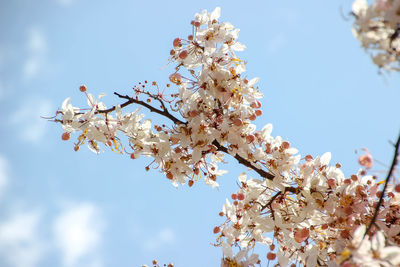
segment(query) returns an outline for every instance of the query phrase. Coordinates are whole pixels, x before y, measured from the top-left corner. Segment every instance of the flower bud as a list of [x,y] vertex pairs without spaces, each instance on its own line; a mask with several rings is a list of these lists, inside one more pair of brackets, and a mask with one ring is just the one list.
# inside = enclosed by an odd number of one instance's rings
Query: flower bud
[[69,140],[70,138],[70,134],[68,132],[64,132],[62,135],[62,140],[65,141]]
[[175,47],[179,47],[181,44],[181,39],[179,38],[175,38],[173,41],[173,46]]

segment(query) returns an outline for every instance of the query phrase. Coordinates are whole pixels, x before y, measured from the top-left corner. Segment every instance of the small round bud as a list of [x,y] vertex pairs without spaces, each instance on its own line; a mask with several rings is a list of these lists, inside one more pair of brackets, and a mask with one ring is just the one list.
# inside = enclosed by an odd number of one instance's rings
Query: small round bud
[[221,212],[219,212],[219,216],[222,216],[220,217],[224,216],[224,214],[221,210]]
[[173,179],[173,174],[171,172],[167,172],[166,177],[171,180]]
[[220,232],[220,229],[217,225],[215,228],[214,226],[213,233],[216,234]]
[[285,141],[283,142],[282,142],[281,146],[283,150],[284,148],[284,150],[289,148],[290,147],[290,143]]
[[191,187],[193,186],[194,182],[193,180],[189,180],[188,182],[188,186]]
[[75,146],[74,149],[74,151],[78,151],[79,150],[79,146]]
[[273,251],[275,248],[275,244],[271,244],[270,246],[270,250]]
[[241,119],[237,118],[233,120],[233,124],[238,127],[241,127],[243,125],[243,121]]
[[235,193],[231,195],[231,198],[234,200],[236,200],[238,196],[237,197],[237,193],[236,195]]
[[201,23],[197,21],[195,23],[194,21],[194,26],[198,28],[201,26]]
[[356,181],[358,180],[358,177],[355,175],[351,175],[351,180]]
[[249,144],[250,143],[254,142],[255,138],[255,136],[251,134],[246,136],[246,140]]
[[130,156],[131,159],[135,159],[136,158],[133,152]]
[[255,114],[251,114],[249,117],[249,120],[253,121],[256,120],[257,116]]
[[181,39],[179,38],[175,38],[173,41],[173,46],[175,47],[179,47],[181,44]]
[[194,39],[193,35],[189,35],[188,38],[188,40],[192,41]]
[[309,162],[313,160],[313,157],[310,155],[306,155],[305,158],[306,161]]
[[179,57],[179,58],[183,60],[183,59],[187,58],[188,54],[189,53],[185,50],[184,50],[180,52]]
[[267,259],[270,260],[275,260],[276,256],[276,254],[272,252],[269,252],[267,255]]
[[62,140],[65,141],[69,140],[70,138],[70,134],[68,132],[64,132],[62,135]]
[[398,193],[400,193],[400,184],[397,184],[394,189],[396,189],[394,190]]
[[245,195],[243,193],[239,193],[237,196],[238,200],[240,200],[240,201],[245,199]]
[[[250,106],[253,108],[260,108],[261,107],[261,103],[257,100],[253,102],[252,102]],[[248,82],[247,79],[246,81]]]
[[86,92],[87,89],[85,85],[81,85],[79,89],[81,92]]
[[261,116],[262,114],[262,110],[256,110],[255,113],[256,116]]

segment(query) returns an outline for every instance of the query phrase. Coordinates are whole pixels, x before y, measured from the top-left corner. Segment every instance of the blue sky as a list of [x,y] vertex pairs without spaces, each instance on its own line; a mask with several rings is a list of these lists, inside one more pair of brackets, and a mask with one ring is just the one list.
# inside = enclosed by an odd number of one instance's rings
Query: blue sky
[[[167,82],[172,66],[166,66],[173,38],[187,36],[191,31],[190,22],[195,12],[220,6],[222,10],[221,20],[230,22],[241,30],[239,40],[248,47],[240,56],[248,61],[247,76],[260,78],[259,86],[265,96],[262,100],[263,116],[256,121],[259,127],[273,122],[273,134],[282,136],[303,154],[320,155],[327,151],[332,152],[332,163],[340,162],[347,177],[358,170],[357,159],[361,147],[367,147],[376,159],[384,163],[389,163],[393,152],[388,140],[395,140],[400,128],[399,117],[400,81],[399,74],[381,75],[351,32],[352,21],[343,18],[341,8],[345,14],[351,9],[349,1],[209,1],[112,1],[62,0],[0,0],[0,7],[0,130],[0,266],[94,266],[140,266],[156,258],[165,263],[173,260],[176,266],[218,266],[221,250],[210,245],[214,240],[213,227],[223,221],[217,216],[226,198],[236,190],[236,178],[245,168],[232,163],[221,167],[230,171],[220,179],[220,190],[214,190],[200,183],[192,188],[182,187],[176,189],[156,170],[145,172],[144,166],[150,162],[146,157],[135,161],[111,152],[97,155],[84,148],[77,153],[73,151],[73,142],[61,142],[61,126],[39,118],[52,115],[66,97],[71,96],[73,105],[82,106],[87,103],[77,88],[84,83],[92,94],[107,93],[106,105],[118,103],[112,92],[128,93],[133,86],[144,80],[156,81],[160,84]],[[377,164],[375,170],[383,173],[387,167]]]

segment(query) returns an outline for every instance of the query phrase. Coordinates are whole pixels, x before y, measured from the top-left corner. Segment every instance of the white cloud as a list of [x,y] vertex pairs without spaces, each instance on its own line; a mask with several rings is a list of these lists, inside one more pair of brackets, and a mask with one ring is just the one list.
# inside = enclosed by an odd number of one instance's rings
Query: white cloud
[[44,247],[37,234],[41,219],[41,214],[37,211],[30,211],[28,212],[16,212],[7,220],[3,222],[0,222],[0,252],[1,258],[0,263],[9,264],[5,266],[22,267],[35,267],[42,257],[44,252]]
[[47,42],[44,34],[42,30],[38,28],[31,28],[28,33],[28,38],[27,45],[28,55],[24,64],[23,69],[23,77],[28,80],[34,78],[39,74],[43,67],[45,62],[45,58],[47,50]]
[[10,119],[11,123],[18,126],[17,129],[19,135],[21,139],[32,143],[36,143],[40,141],[45,133],[49,122],[44,119],[40,116],[47,116],[50,114],[54,113],[53,107],[50,101],[43,99],[39,99],[31,98],[30,102],[26,103],[19,108],[14,114],[12,114]]
[[8,164],[7,159],[0,155],[0,201],[2,196],[2,195],[5,188],[8,182]]
[[56,244],[61,251],[63,256],[63,262],[64,266],[102,266],[101,261],[98,259],[97,250],[101,242],[101,236],[104,226],[104,222],[99,213],[99,209],[91,203],[79,203],[71,206],[61,213],[56,219],[53,225],[53,229],[55,237]]
[[172,230],[168,228],[165,228],[160,231],[154,236],[149,238],[144,244],[144,249],[149,251],[153,251],[156,250],[161,247],[166,245],[170,245],[174,243],[176,238],[175,239],[175,234]]

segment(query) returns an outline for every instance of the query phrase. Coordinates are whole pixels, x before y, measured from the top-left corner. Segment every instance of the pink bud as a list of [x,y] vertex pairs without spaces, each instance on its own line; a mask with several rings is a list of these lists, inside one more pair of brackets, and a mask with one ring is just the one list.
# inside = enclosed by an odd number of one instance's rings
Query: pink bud
[[68,132],[64,132],[62,135],[62,140],[65,141],[69,140],[70,138],[70,134]]
[[310,155],[306,155],[305,158],[306,161],[309,162],[313,160],[313,157]]
[[373,165],[373,159],[371,155],[368,150],[369,149],[364,148],[361,150],[363,150],[367,153],[365,154],[360,156],[358,160],[358,161],[360,165],[365,167],[366,169],[370,169]]
[[243,125],[243,121],[241,119],[237,118],[233,120],[233,123],[234,125],[239,127]]
[[253,102],[252,102],[250,106],[253,108],[260,108],[261,107],[261,103],[257,100]]
[[272,252],[269,252],[267,255],[267,259],[270,260],[275,260],[276,256],[276,254]]
[[189,53],[185,50],[184,50],[180,52],[179,57],[180,59],[184,59],[187,58],[188,54]]
[[255,139],[255,136],[251,134],[249,135],[248,136],[247,134],[246,139],[248,143],[252,143]]
[[289,148],[290,147],[290,143],[285,141],[283,142],[282,142],[281,146],[283,150],[284,148],[284,150]]
[[175,47],[179,47],[181,44],[181,39],[179,38],[175,38],[173,42],[173,46]]
[[255,113],[256,116],[261,116],[262,114],[262,110],[256,110]]
[[397,184],[395,187],[395,191],[398,193],[400,193],[400,184]]
[[251,114],[249,117],[249,120],[253,121],[256,120],[257,116],[255,114]]

